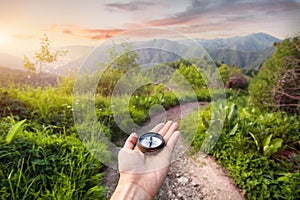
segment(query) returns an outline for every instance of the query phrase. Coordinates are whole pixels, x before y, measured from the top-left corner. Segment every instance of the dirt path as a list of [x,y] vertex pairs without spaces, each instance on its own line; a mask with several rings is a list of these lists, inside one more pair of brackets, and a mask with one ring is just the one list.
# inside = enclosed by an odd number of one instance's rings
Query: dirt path
[[[160,200],[174,200],[178,199],[187,200],[199,200],[197,199],[206,200],[242,200],[244,199],[239,190],[233,183],[232,179],[228,177],[225,170],[223,170],[221,166],[216,163],[212,157],[197,154],[190,156],[185,153],[172,163],[167,177],[156,198]],[[167,120],[177,121],[182,117],[187,115],[196,108],[202,108],[207,105],[206,103],[196,102],[188,103],[181,107],[177,106],[167,110]],[[118,179],[118,175],[117,171],[109,168],[104,172],[103,183],[107,190],[107,198],[109,199],[116,186]],[[160,118],[159,114],[154,117]]]

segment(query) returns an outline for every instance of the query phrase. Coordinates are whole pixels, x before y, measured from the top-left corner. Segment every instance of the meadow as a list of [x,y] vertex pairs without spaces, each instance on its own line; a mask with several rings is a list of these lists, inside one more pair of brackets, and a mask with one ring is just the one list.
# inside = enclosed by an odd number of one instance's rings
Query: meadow
[[[32,86],[12,83],[0,86],[0,95],[0,199],[105,199],[105,190],[101,182],[105,166],[95,158],[91,152],[86,149],[78,135],[78,131],[73,118],[74,110],[73,87],[75,78],[68,77],[60,80],[54,85]],[[299,89],[293,91],[294,98],[290,101],[285,96],[278,101],[278,97],[286,87],[277,87],[281,93],[274,95],[272,86],[281,80],[290,80],[293,76],[297,86],[299,82],[299,68],[300,50],[299,37],[293,39],[288,39],[277,45],[275,53],[253,77],[247,77],[249,84],[249,89],[245,89],[244,75],[240,68],[222,65],[217,68],[225,83],[229,82],[231,77],[243,77],[233,84],[233,88],[225,91],[227,102],[220,105],[220,110],[224,110],[226,114],[222,131],[216,145],[210,153],[228,172],[247,199],[300,199],[300,140]],[[94,101],[98,125],[107,138],[120,146],[124,135],[114,118],[110,102],[113,88],[123,72],[115,68],[111,68],[106,72],[108,78],[99,81]],[[177,105],[182,101],[187,102],[194,100],[184,95],[179,99],[167,88],[160,84],[148,84],[138,89],[131,97],[129,107],[130,115],[135,123],[142,124],[149,119],[148,111],[153,105],[160,104],[166,109]],[[211,95],[203,80],[197,74],[193,66],[183,62],[178,66],[178,62],[169,66],[177,66],[175,69],[185,77],[193,87],[198,101],[211,102]],[[214,117],[211,111],[212,106],[208,106],[203,110],[194,114],[200,116],[197,133],[192,140],[193,151],[199,151]],[[188,122],[191,116],[186,117],[187,125],[182,131],[182,135],[186,135],[190,132]],[[97,147],[101,154],[109,156],[105,145]],[[295,76],[285,73],[293,71]],[[289,90],[293,82],[289,82]]]

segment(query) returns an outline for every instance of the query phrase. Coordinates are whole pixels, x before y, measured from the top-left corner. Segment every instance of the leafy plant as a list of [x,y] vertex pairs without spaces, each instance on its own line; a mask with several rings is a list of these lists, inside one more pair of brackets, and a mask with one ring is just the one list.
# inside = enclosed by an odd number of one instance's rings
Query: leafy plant
[[267,60],[266,61],[255,78],[251,82],[249,87],[249,91],[251,96],[252,101],[255,105],[261,109],[283,110],[287,112],[294,113],[299,113],[300,98],[299,87],[300,73],[299,75],[300,66],[299,62],[300,56],[300,40],[298,35],[293,38],[287,38],[280,43],[275,43],[276,50],[272,57]]
[[47,136],[45,133],[37,132],[36,133],[23,131],[15,135],[9,143],[0,139],[0,150],[1,154],[0,159],[1,164],[0,167],[0,198],[5,199],[35,199],[39,198],[46,199],[104,199],[104,188],[100,185],[103,167],[84,147],[79,140],[73,136],[63,137]]
[[[212,150],[211,154],[217,159],[233,178],[238,187],[242,190],[247,199],[296,199],[300,198],[300,194],[297,181],[299,181],[300,161],[299,153],[300,149],[300,138],[299,131],[300,123],[299,117],[281,112],[262,112],[254,107],[244,102],[248,98],[241,96],[237,97],[232,96],[231,101],[223,108],[227,110],[227,116],[222,133],[216,145]],[[209,120],[211,117],[211,111],[209,106],[198,114],[202,120],[198,127],[197,133],[193,139],[193,146],[196,150],[200,149],[207,134]],[[238,113],[232,114],[236,111],[235,107],[238,107]],[[189,132],[188,126],[184,128]],[[182,134],[186,134],[184,130]],[[291,181],[287,181],[290,177]]]
[[21,131],[23,123],[24,124],[26,120],[26,119],[23,120],[18,122],[12,126],[6,137],[6,142],[9,143],[11,142],[13,138],[17,133]]

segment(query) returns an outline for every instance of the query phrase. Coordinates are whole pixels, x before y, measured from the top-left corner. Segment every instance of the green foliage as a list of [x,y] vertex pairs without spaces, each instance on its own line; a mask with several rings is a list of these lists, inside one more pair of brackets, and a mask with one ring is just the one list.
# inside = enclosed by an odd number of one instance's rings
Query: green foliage
[[295,113],[299,112],[300,98],[299,87],[300,73],[299,75],[300,65],[300,40],[297,36],[293,38],[288,38],[284,40],[280,43],[275,43],[276,50],[272,56],[264,64],[255,78],[251,82],[249,89],[252,101],[258,108],[263,109],[271,109],[276,110],[281,109],[290,112]]
[[6,142],[9,143],[10,143],[15,135],[21,131],[23,123],[24,124],[26,120],[26,119],[23,120],[18,122],[12,126],[6,137]]
[[247,78],[244,74],[241,68],[235,67],[230,66],[225,64],[223,64],[219,66],[218,71],[221,76],[222,79],[226,88],[230,88],[238,90],[239,89],[246,90],[248,87],[249,82]]
[[[298,116],[288,115],[282,112],[261,112],[257,109],[247,104],[247,97],[240,96],[236,99],[230,98],[233,102],[231,102],[225,107],[227,115],[223,130],[218,142],[211,153],[226,169],[233,178],[238,187],[242,190],[247,199],[300,199],[300,191],[298,185],[300,170],[300,136],[299,134],[300,120]],[[198,113],[206,122],[202,121],[199,125],[197,133],[193,139],[193,145],[195,149],[200,149],[206,135],[208,127],[207,124],[211,118],[211,112],[209,107]],[[234,121],[231,116],[236,105],[239,113],[235,115]],[[287,180],[291,177],[291,181]]]
[[0,91],[0,117],[5,117],[13,115],[14,116],[18,118],[23,119],[29,116],[30,114],[27,109],[27,105],[19,99],[18,99],[14,93],[15,93],[15,90],[11,88],[10,90],[8,89],[1,88]]
[[23,60],[24,58],[24,64],[23,64],[25,69],[29,70],[30,71],[35,71],[36,69],[35,70],[35,65],[33,62],[32,64],[30,60],[25,54]]
[[[139,71],[139,65],[136,61],[138,57],[137,52],[133,51],[132,45],[124,42],[118,45],[116,44],[108,50],[110,55],[110,63],[99,63],[99,66],[103,68],[101,70],[100,68],[94,76],[97,78],[101,77],[100,78],[97,84],[97,93],[102,95],[106,97],[111,96],[116,85],[120,79],[124,74],[130,70],[135,70]],[[121,86],[125,88],[128,87],[129,82],[124,82]]]
[[[0,104],[0,198],[7,199],[103,199],[104,190],[100,183],[103,167],[86,149],[92,150],[94,156],[100,155],[109,160],[109,154],[104,143],[94,143],[103,136],[120,145],[124,135],[117,125],[112,112],[111,103],[111,96],[118,81],[129,72],[139,74],[140,68],[136,63],[137,55],[129,44],[122,44],[121,47],[113,47],[110,51],[111,63],[106,63],[107,69],[98,71],[93,76],[83,75],[79,81],[82,91],[95,92],[93,86],[98,84],[94,100],[97,119],[87,119],[76,130],[92,132],[85,139],[91,141],[84,147],[78,138],[73,120],[72,87],[75,81],[71,77],[59,81],[57,89],[53,87],[37,88],[27,87],[17,88],[13,87],[0,90],[1,95]],[[237,93],[227,89],[226,94],[231,102],[225,106],[220,106],[220,111],[225,108],[226,114],[224,127],[218,142],[211,153],[228,171],[240,189],[242,189],[248,199],[300,199],[300,193],[298,185],[300,176],[300,138],[299,133],[300,121],[299,116],[288,115],[282,112],[263,112],[249,105],[243,92]],[[178,97],[174,94],[172,88],[166,88],[163,84],[151,83],[138,88],[131,96],[128,110],[120,110],[121,113],[129,110],[130,116],[136,124],[141,125],[153,114],[160,111],[161,107],[154,107],[158,104],[167,109],[180,103],[194,101],[193,95],[183,91]],[[193,113],[190,118],[182,119],[184,126],[180,130],[184,138],[191,140],[194,148],[199,150],[208,135],[209,123],[220,124],[216,115],[211,113],[211,106],[207,106],[201,113]],[[199,71],[186,61],[179,61],[169,64],[175,72],[179,72],[193,88],[199,101],[210,101],[210,92],[219,92],[206,89],[205,82]],[[240,70],[222,64],[219,69],[222,78],[229,81],[231,76],[242,74]],[[122,92],[132,84],[142,81],[144,77],[137,76],[134,80],[121,85],[116,97],[118,102],[122,103]],[[48,39],[45,38],[40,54],[36,54],[36,58],[42,65],[42,58],[50,53]],[[157,73],[162,79],[168,71],[158,66],[154,70],[162,70]],[[76,99],[73,103],[86,108],[83,97]],[[55,61],[55,53],[52,57],[44,61]],[[198,126],[192,118],[196,118],[201,120]],[[122,123],[126,126],[130,119],[123,119]],[[211,135],[215,141],[219,135]],[[174,80],[182,83],[173,75]],[[122,52],[119,58],[117,52]],[[191,135],[195,130],[197,134]]]
[[181,75],[180,76],[176,76],[177,73],[174,74],[174,81],[180,85],[184,85],[185,83],[180,81],[182,80],[181,76],[183,76],[188,82],[192,87],[195,90],[199,90],[205,88],[206,88],[206,84],[204,80],[201,75],[200,71],[195,67],[192,65],[188,65],[180,64],[179,68],[175,71],[177,72]]
[[123,71],[119,70],[108,68],[101,74],[101,77],[98,83],[97,89],[97,93],[100,94],[105,97],[111,96],[114,89],[119,80],[123,75]]
[[16,134],[8,143],[1,139],[0,142],[0,150],[1,154],[0,159],[0,199],[35,199],[39,198],[44,199],[104,199],[104,189],[100,184],[103,167],[84,147],[80,141],[73,136],[68,136],[64,137],[60,136],[50,135],[46,132],[28,132],[24,130]]
[[138,53],[134,51],[133,50],[133,46],[129,43],[124,42],[120,44],[115,44],[112,48],[108,50],[110,55],[110,59],[111,63],[107,63],[108,68],[116,70],[119,70],[124,73],[125,72],[131,69],[139,66],[137,62],[136,64],[136,61],[138,57]]
[[73,91],[74,84],[75,80],[75,78],[70,76],[64,76],[66,77],[61,77],[57,79],[57,90],[58,90],[57,92],[61,95],[65,96],[72,95]]
[[222,78],[224,84],[226,84],[229,80],[231,76],[230,68],[231,68],[229,65],[223,64],[218,68],[218,71]]
[[25,55],[24,56],[24,63],[23,65],[25,69],[32,71],[36,71],[37,69],[36,65],[38,65],[38,73],[40,77],[42,70],[42,69],[45,64],[50,63],[57,61],[58,57],[61,56],[65,55],[67,52],[68,51],[60,51],[58,50],[54,52],[51,52],[51,48],[49,39],[47,35],[45,33],[44,35],[40,40],[40,50],[36,52],[35,53],[35,62],[31,62],[29,58]]

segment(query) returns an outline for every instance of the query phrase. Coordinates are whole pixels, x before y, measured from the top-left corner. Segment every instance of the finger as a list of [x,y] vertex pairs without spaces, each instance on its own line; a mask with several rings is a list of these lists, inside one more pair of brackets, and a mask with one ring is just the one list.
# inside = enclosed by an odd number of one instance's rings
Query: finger
[[180,136],[180,132],[179,131],[175,131],[171,136],[168,141],[167,144],[167,146],[171,148],[173,150]]
[[125,143],[123,148],[130,150],[133,150],[136,145],[138,139],[138,135],[136,133],[132,133],[127,139]]
[[152,132],[157,132],[157,133],[163,128],[165,124],[163,123],[159,123],[161,124],[157,124],[151,131]]
[[173,123],[172,121],[168,121],[164,126],[165,127],[161,127],[163,128],[158,132],[163,136],[164,138],[164,136],[167,132]]
[[164,137],[164,139],[167,143],[169,139],[176,130],[178,127],[178,123],[173,123],[168,130]]

